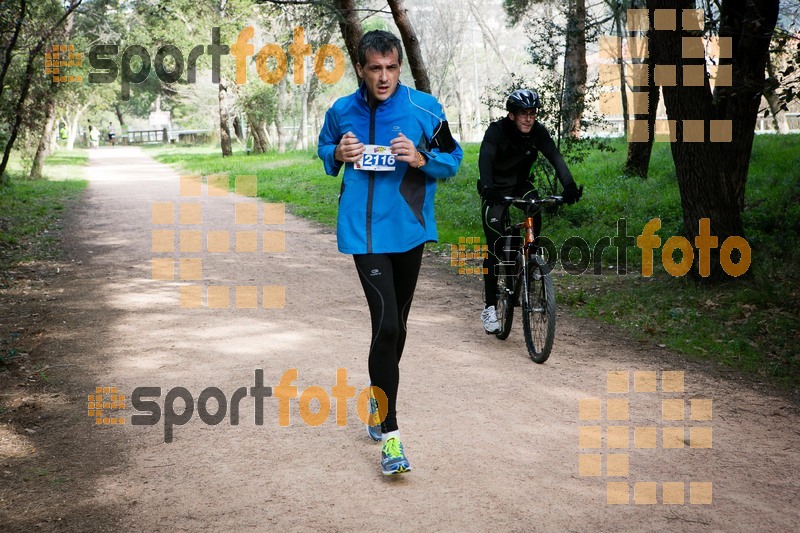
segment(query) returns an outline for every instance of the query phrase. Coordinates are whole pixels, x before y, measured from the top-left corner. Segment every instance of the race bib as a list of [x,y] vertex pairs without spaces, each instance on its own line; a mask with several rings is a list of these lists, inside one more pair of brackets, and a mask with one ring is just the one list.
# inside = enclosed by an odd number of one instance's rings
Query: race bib
[[367,144],[360,160],[354,164],[354,168],[358,170],[371,171],[391,171],[395,170],[395,155],[390,153],[390,147],[379,145],[371,145]]

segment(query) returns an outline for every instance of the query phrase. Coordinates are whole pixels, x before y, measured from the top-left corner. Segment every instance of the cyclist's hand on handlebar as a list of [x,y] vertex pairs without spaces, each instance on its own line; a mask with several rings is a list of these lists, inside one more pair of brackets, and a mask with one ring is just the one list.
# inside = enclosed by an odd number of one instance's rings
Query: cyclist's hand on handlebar
[[346,162],[355,162],[359,160],[365,149],[364,145],[353,133],[348,131],[341,139],[334,152],[334,158],[339,161]]
[[501,204],[506,202],[504,194],[500,193],[494,189],[490,188],[484,188],[481,195],[483,199],[489,203],[494,204]]
[[583,193],[583,185],[579,188],[574,182],[570,182],[564,189],[563,195],[563,199],[565,203],[570,205],[575,203],[579,200]]

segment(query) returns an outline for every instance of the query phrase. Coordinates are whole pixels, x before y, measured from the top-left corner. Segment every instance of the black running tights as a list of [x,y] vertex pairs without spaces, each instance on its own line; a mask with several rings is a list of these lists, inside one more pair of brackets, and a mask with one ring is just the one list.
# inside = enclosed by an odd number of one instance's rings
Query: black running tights
[[354,255],[355,263],[363,289],[369,305],[372,327],[372,340],[370,348],[368,366],[372,385],[380,387],[388,398],[388,409],[386,417],[381,425],[383,434],[398,430],[396,411],[396,403],[399,379],[399,362],[402,355],[407,333],[406,324],[418,277],[424,245],[422,244],[406,252],[382,254],[364,254]]

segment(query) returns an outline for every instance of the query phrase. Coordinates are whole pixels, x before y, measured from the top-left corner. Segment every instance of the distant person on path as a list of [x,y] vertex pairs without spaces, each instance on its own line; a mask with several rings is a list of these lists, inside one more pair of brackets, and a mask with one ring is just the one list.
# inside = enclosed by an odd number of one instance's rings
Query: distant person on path
[[[572,204],[578,201],[583,191],[577,187],[566,164],[546,128],[535,119],[541,107],[540,95],[535,90],[521,89],[511,93],[506,102],[507,116],[489,125],[480,147],[478,191],[482,199],[481,216],[489,252],[483,264],[484,273],[485,307],[481,314],[481,320],[487,334],[496,333],[500,329],[496,314],[497,286],[497,275],[496,268],[502,255],[503,237],[503,220],[508,204],[502,199],[507,196],[523,196],[538,195],[530,178],[531,169],[540,151],[545,156],[555,169],[558,178],[564,188],[563,195],[565,203]],[[536,235],[541,227],[541,214],[537,214],[534,221]]]
[[[399,378],[399,365],[407,334],[407,320],[419,273],[424,244],[438,239],[434,213],[434,196],[438,180],[456,175],[464,152],[451,135],[442,107],[432,95],[417,91],[399,82],[403,59],[400,39],[388,32],[376,30],[365,33],[359,44],[357,70],[363,81],[355,93],[338,99],[327,112],[319,138],[318,152],[327,174],[334,176],[344,167],[337,222],[338,251],[352,255],[369,307],[372,326],[372,338],[368,362],[371,385],[383,391],[388,399],[388,409],[380,425],[367,425],[367,431],[371,438],[382,441],[381,466],[385,476],[411,471],[399,433],[396,409]],[[371,413],[377,411],[375,399],[370,402]]]
[[89,126],[89,135],[91,143],[92,148],[99,148],[100,131],[91,124]]
[[111,122],[109,122],[108,129],[108,140],[111,146],[114,147],[115,143],[115,133],[114,128]]

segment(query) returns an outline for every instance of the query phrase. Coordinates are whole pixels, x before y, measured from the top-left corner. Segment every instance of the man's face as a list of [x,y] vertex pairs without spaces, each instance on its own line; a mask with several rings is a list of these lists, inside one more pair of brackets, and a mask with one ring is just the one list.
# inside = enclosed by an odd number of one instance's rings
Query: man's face
[[357,69],[358,73],[364,80],[370,104],[382,102],[389,98],[395,91],[397,87],[401,69],[401,65],[398,58],[398,51],[394,48],[389,54],[383,55],[377,52],[367,52],[365,65],[358,64]]
[[536,119],[536,110],[522,110],[514,113],[509,113],[509,119],[513,121],[521,133],[529,134]]

